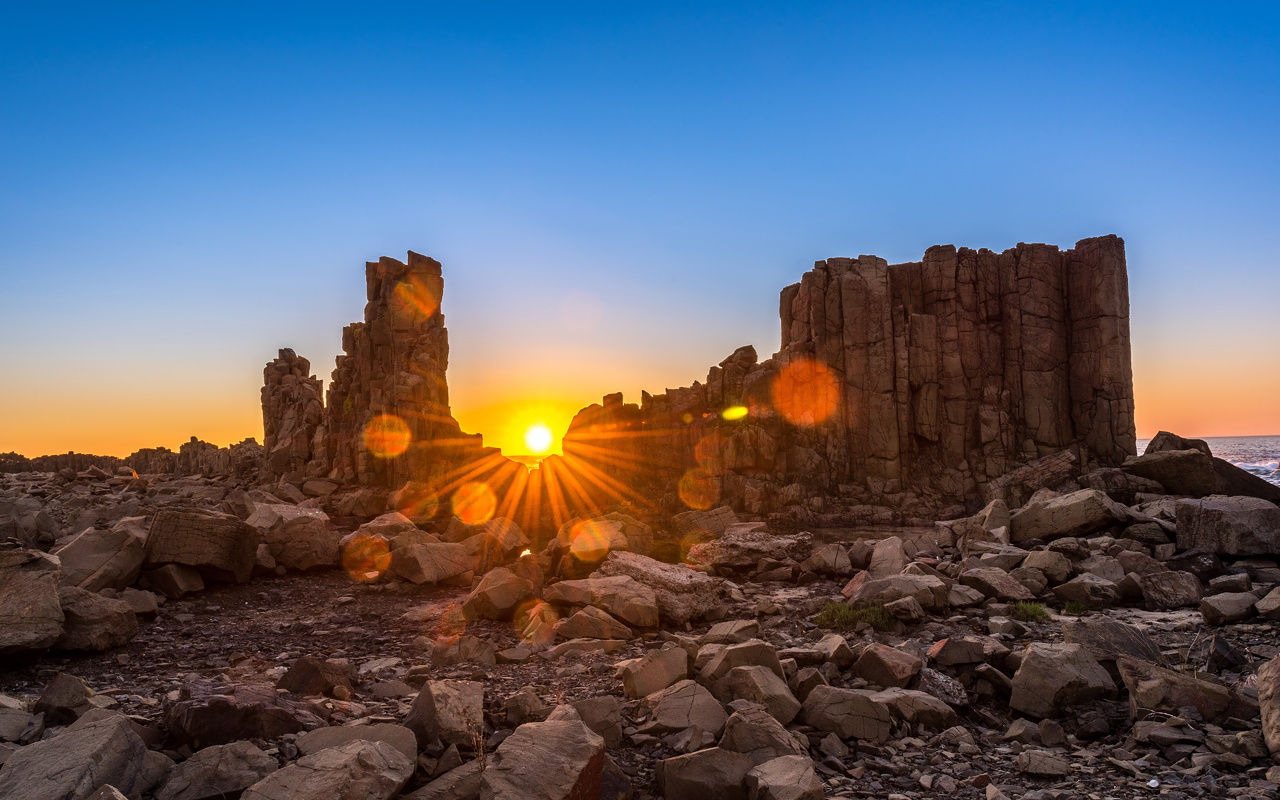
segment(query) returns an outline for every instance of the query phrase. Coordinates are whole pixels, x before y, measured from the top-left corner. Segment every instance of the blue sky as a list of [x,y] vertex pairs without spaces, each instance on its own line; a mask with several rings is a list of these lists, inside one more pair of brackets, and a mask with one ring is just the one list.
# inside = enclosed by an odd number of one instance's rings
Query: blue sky
[[1274,4],[918,4],[451,4],[6,6],[0,33],[0,369],[0,450],[125,452],[196,436],[221,443],[261,433],[257,394],[262,366],[282,345],[297,348],[327,380],[343,325],[363,316],[363,261],[416,249],[444,262],[454,410],[472,428],[490,426],[497,409],[537,400],[578,408],[605,393],[686,385],[742,343],[766,356],[778,348],[777,292],[821,257],[875,253],[894,261],[916,260],[931,243],[1002,249],[1027,240],[1070,246],[1079,238],[1115,232],[1128,241],[1140,434],[1168,426],[1190,435],[1280,432],[1280,350],[1274,325],[1280,298],[1280,12]]

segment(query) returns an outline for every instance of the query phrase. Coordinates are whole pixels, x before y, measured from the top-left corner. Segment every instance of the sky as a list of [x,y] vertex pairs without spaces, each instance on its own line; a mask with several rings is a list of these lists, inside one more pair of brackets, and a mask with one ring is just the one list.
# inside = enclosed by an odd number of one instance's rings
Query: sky
[[743,343],[766,357],[779,348],[778,292],[821,258],[865,254],[913,262],[933,243],[1005,250],[1021,241],[1072,246],[1078,239],[1115,232],[1127,240],[1138,436],[1166,428],[1188,436],[1280,434],[1280,7],[1274,4],[1084,3],[363,3],[355,4],[5,4],[0,34],[0,451],[126,454],[141,447],[176,447],[193,435],[221,445],[261,435],[261,369],[282,346],[295,348],[327,383],[344,325],[363,318],[365,261],[417,250],[444,263],[452,409],[465,428],[514,453],[528,424],[544,420],[558,436],[575,410],[617,390],[634,403],[641,391],[688,385]]

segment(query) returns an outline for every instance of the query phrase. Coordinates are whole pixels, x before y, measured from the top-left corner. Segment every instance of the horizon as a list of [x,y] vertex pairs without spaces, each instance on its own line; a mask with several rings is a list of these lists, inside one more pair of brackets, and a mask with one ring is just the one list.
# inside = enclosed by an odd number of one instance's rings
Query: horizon
[[706,378],[707,368],[749,343],[763,360],[778,349],[777,293],[822,258],[876,253],[893,263],[916,261],[933,243],[1002,251],[1023,240],[1070,248],[1079,239],[1113,233],[1126,239],[1138,438],[1164,430],[1195,438],[1280,435],[1280,343],[1271,331],[1280,284],[1279,181],[1280,11],[1157,4],[1076,6],[938,5],[929,13],[817,3],[785,8],[747,4],[635,8],[424,5],[362,9],[83,7],[73,14],[23,8],[1,33],[0,218],[0,451],[126,456],[143,447],[177,448],[192,436],[222,446],[261,434],[262,367],[283,347],[295,349],[327,387],[343,326],[363,318],[363,262],[412,250],[438,259],[444,267],[451,409],[464,429],[517,456],[525,430],[541,421],[558,441],[574,412],[620,390],[627,401]]

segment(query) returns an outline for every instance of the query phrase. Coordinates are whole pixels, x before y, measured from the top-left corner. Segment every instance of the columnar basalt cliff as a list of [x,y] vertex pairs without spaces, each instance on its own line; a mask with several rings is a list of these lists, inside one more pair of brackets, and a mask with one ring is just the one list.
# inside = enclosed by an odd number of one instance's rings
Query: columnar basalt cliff
[[750,513],[827,514],[833,524],[856,521],[831,512],[873,504],[933,512],[980,502],[994,480],[1025,464],[1067,450],[1077,470],[1094,465],[1117,465],[1136,452],[1124,241],[1114,235],[1084,240],[1066,252],[1047,244],[1023,244],[1001,253],[948,246],[931,247],[920,262],[891,265],[876,255],[823,260],[780,295],[782,350],[760,364],[752,347],[741,348],[710,371],[706,381],[627,404],[616,394],[578,413],[565,440],[566,459],[581,459],[669,507],[723,502]]

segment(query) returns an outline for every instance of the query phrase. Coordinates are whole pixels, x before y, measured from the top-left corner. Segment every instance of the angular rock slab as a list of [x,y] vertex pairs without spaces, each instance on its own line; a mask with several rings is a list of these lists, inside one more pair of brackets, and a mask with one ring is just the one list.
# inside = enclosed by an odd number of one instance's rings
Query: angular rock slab
[[754,767],[745,777],[748,800],[824,800],[824,785],[815,772],[812,760],[807,756],[794,755],[780,757]]
[[285,734],[324,726],[324,721],[305,703],[301,703],[281,695],[270,685],[246,684],[218,686],[202,681],[186,685],[182,690],[184,698],[170,704],[165,708],[164,719],[172,738],[195,749],[245,739],[274,739]]
[[705,732],[718,736],[724,728],[727,718],[724,709],[706,688],[691,680],[683,680],[661,691],[645,697],[641,705],[648,710],[648,719],[641,727],[642,732],[660,735],[681,731],[694,726]]
[[54,645],[57,650],[100,651],[123,645],[131,641],[138,631],[138,622],[132,607],[128,603],[107,597],[73,586],[63,586],[58,593],[65,617],[63,634]]
[[373,742],[356,740],[306,756],[273,773],[247,789],[241,796],[241,800],[311,800],[319,798],[333,798],[337,800],[389,800],[397,795],[414,772],[414,762],[395,748],[383,742]]
[[0,616],[0,661],[43,653],[55,643],[62,634],[65,617],[59,599],[59,563],[57,558],[39,551],[15,549],[0,551],[0,607],[5,610]]
[[116,788],[130,796],[136,796],[153,788],[171,766],[169,759],[148,749],[131,727],[128,719],[121,715],[113,716],[66,731],[57,736],[21,748],[11,754],[0,771],[0,797],[27,800],[63,800],[86,797],[105,784]]
[[1038,719],[1058,716],[1063,708],[1115,695],[1116,687],[1110,675],[1082,645],[1066,644],[1033,643],[1027,647],[1020,666],[1014,677],[1009,705],[1013,709]]
[[491,757],[481,777],[481,797],[491,800],[583,800],[600,797],[605,756],[605,741],[578,718],[576,712],[562,713],[557,709],[545,722],[524,723],[501,743]]
[[197,568],[206,580],[241,583],[248,581],[253,571],[259,539],[258,531],[235,517],[214,512],[163,510],[156,513],[148,533],[144,566],[162,566],[166,564],[179,564]]
[[1280,656],[1261,666],[1258,671],[1258,693],[1264,738],[1268,749],[1275,760],[1280,761]]
[[497,620],[510,619],[518,606],[534,595],[534,587],[530,581],[518,576],[507,568],[500,567],[489,571],[463,602],[463,612],[467,619],[483,618]]
[[276,760],[249,742],[241,741],[204,748],[172,769],[155,794],[155,800],[209,800],[236,795],[279,769]]
[[808,747],[784,728],[780,722],[758,704],[740,704],[746,706],[734,712],[724,724],[724,731],[719,741],[718,747],[747,755],[757,765],[781,756],[792,755],[807,755]]
[[887,706],[870,698],[867,693],[830,686],[818,686],[811,690],[802,707],[802,717],[805,723],[819,730],[836,733],[841,739],[855,738],[869,740],[881,745],[889,738],[891,727],[891,715]]
[[[614,551],[607,556],[593,576],[628,576],[652,591],[659,611],[663,617],[678,625],[701,617],[721,604],[720,589],[723,581],[681,564],[667,564],[637,553]],[[642,625],[601,606],[624,621],[644,627],[652,627],[656,625]]]
[[643,628],[658,627],[659,611],[656,595],[652,589],[628,575],[613,575],[574,580],[561,581],[545,588],[543,598],[546,602],[566,605],[595,606],[631,626]]
[[746,800],[745,776],[755,766],[750,758],[744,755],[715,747],[659,761],[656,771],[656,781],[665,800]]
[[1122,679],[1128,691],[1131,718],[1138,721],[1151,711],[1176,715],[1181,707],[1194,706],[1206,722],[1217,724],[1229,718],[1250,719],[1258,714],[1258,705],[1245,696],[1227,687],[1143,662],[1122,658],[1116,662]]
[[1097,489],[1084,489],[1068,494],[1049,497],[1035,497],[1025,506],[1011,515],[1011,541],[1015,543],[1036,539],[1043,540],[1086,535],[1128,521],[1128,515],[1125,508]]
[[145,548],[145,536],[135,535],[131,528],[121,527],[107,531],[92,529],[85,530],[55,552],[62,564],[61,584],[79,587],[88,591],[97,592],[105,588],[120,590],[133,584],[141,572]]
[[475,736],[484,736],[483,704],[485,684],[475,681],[443,680],[427,682],[419,692],[403,724],[416,735],[419,746],[424,748],[436,742],[472,746]]
[[1177,504],[1177,544],[1179,549],[1204,548],[1221,555],[1264,555],[1280,553],[1280,506],[1259,498],[1214,495],[1200,500],[1180,500]]

